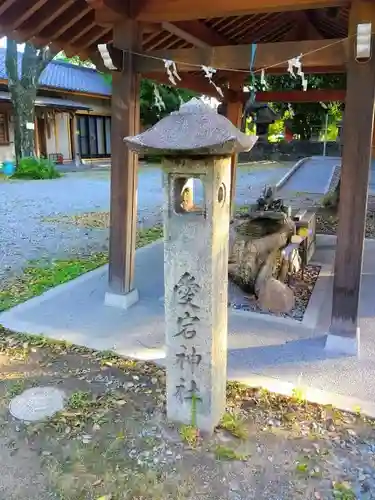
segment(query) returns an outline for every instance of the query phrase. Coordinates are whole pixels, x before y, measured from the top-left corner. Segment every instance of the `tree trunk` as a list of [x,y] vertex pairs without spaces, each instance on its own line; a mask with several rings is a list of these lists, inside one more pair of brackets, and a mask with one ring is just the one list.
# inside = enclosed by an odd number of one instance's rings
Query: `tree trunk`
[[30,157],[35,155],[34,136],[34,131],[35,111],[34,104],[36,96],[36,93],[34,89],[26,89],[28,90],[22,89],[13,89],[12,96],[12,100],[14,104],[15,130],[15,151],[17,163],[21,157]]
[[42,49],[38,49],[29,43],[25,44],[24,52],[22,56],[21,71],[19,70],[17,44],[16,41],[7,38],[6,61],[6,67],[8,78],[8,86],[12,102],[15,121],[15,127],[14,131],[15,141],[15,153],[17,165],[22,157],[30,157],[35,155],[34,131],[35,111],[35,103],[40,75],[48,64],[56,54],[56,51],[52,50],[48,46]]
[[35,143],[34,132],[35,110],[34,105],[36,97],[36,89],[31,88],[23,92],[23,97],[22,102],[18,104],[20,111],[19,115],[20,123],[19,122],[21,133],[21,148],[22,156],[27,157],[35,156]]

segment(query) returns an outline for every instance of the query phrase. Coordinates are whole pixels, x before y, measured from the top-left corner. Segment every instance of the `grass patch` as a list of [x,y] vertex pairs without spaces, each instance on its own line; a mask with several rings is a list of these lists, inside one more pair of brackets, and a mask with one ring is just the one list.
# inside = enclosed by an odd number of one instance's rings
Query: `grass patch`
[[240,439],[246,439],[248,436],[248,432],[245,426],[245,420],[241,415],[236,412],[228,412],[224,414],[220,423],[220,428],[224,429],[230,433],[234,436]]
[[9,180],[9,177],[4,174],[5,173],[0,172],[0,182],[5,182]]
[[215,448],[215,458],[218,460],[230,460],[243,461],[247,460],[248,456],[241,454],[237,453],[236,451],[231,448],[225,446],[219,445]]
[[60,178],[61,176],[60,172],[56,168],[55,164],[51,161],[49,159],[33,157],[24,157],[26,158],[21,158],[12,177],[12,178],[26,180],[46,180]]
[[344,483],[337,482],[333,484],[333,495],[334,499],[341,500],[353,500],[357,499],[355,494],[348,483],[342,482]]
[[6,391],[6,395],[9,400],[20,394],[24,391],[25,387],[25,379],[19,379],[9,384],[7,384]]
[[90,404],[92,400],[90,393],[81,391],[76,391],[70,396],[68,404],[72,409],[77,409],[82,410],[87,409],[87,408]]
[[179,433],[182,440],[185,443],[189,446],[193,448],[197,446],[199,438],[199,433],[198,428],[192,425],[182,425],[179,430]]
[[[93,270],[107,263],[109,255],[105,252],[97,252],[86,256],[77,256],[65,259],[57,259],[51,262],[37,261],[31,261],[24,269],[22,275],[18,276],[7,281],[0,290],[0,312],[10,308],[31,298],[40,295],[49,289],[72,280],[85,273]],[[162,237],[163,233],[162,227],[157,226],[152,228],[139,231],[137,235],[137,248],[144,246]]]

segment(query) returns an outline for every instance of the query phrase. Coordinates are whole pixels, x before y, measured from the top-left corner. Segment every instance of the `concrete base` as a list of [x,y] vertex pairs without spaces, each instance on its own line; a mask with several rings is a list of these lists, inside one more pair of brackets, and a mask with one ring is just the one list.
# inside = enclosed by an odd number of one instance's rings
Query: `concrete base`
[[106,292],[104,301],[104,305],[112,307],[120,308],[126,310],[128,309],[139,301],[139,293],[137,289],[133,289],[132,291],[125,295],[115,294],[110,292]]
[[325,350],[330,353],[347,355],[354,356],[359,356],[360,350],[360,330],[358,327],[357,329],[355,338],[341,336],[332,334],[328,334],[325,345]]

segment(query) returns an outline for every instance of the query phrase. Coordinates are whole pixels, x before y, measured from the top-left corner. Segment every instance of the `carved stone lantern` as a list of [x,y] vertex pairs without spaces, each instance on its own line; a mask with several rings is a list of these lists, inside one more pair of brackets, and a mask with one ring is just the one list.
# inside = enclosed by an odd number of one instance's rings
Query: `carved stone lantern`
[[[243,134],[226,118],[199,99],[195,98],[181,106],[180,110],[164,118],[153,127],[139,135],[124,139],[132,150],[149,155],[155,154],[163,157],[164,191],[164,258],[167,385],[167,413],[170,420],[195,425],[203,431],[211,432],[219,422],[225,409],[227,371],[228,249],[230,209],[230,176],[231,154],[250,150],[258,138]],[[200,184],[203,191],[199,203],[192,196],[191,179]]]

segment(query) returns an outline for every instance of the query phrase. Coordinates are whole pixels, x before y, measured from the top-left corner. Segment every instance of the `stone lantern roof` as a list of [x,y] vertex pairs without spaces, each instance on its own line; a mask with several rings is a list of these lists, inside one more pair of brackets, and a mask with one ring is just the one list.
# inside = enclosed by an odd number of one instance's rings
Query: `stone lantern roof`
[[124,138],[130,149],[138,153],[164,155],[162,156],[195,155],[228,155],[251,150],[257,140],[257,136],[250,136],[243,133],[238,129],[225,117],[219,114],[216,110],[196,97],[186,103],[182,104],[179,110],[163,118],[151,128],[136,136]]

